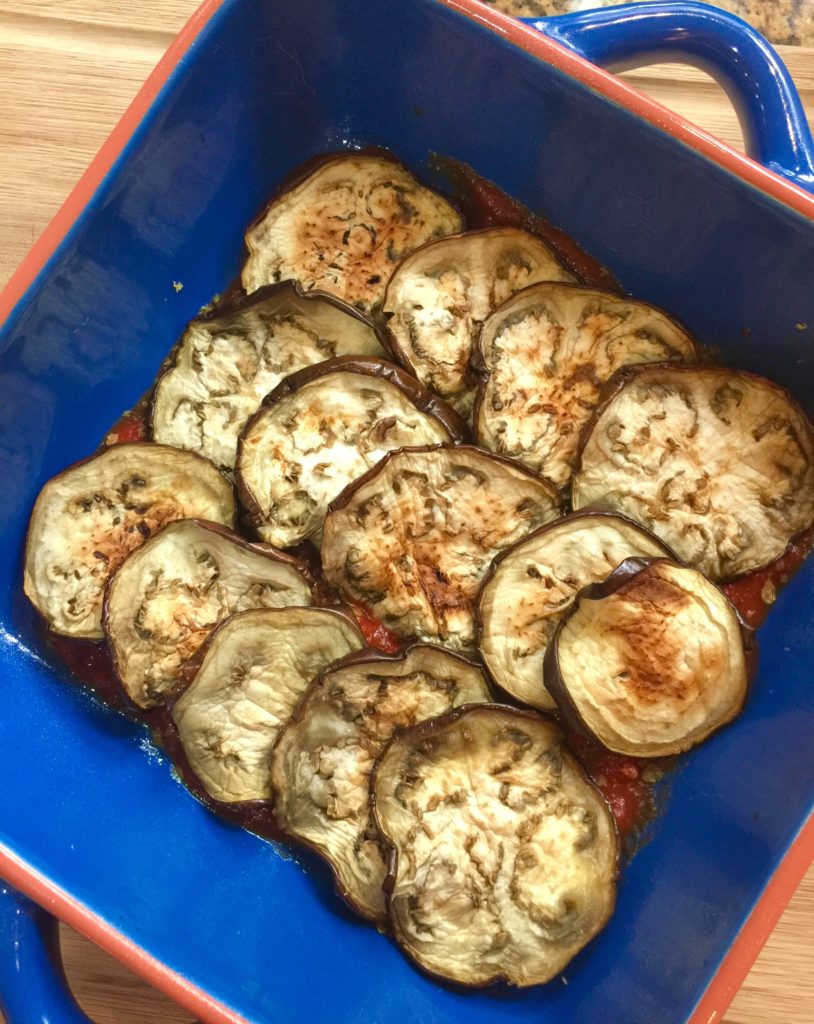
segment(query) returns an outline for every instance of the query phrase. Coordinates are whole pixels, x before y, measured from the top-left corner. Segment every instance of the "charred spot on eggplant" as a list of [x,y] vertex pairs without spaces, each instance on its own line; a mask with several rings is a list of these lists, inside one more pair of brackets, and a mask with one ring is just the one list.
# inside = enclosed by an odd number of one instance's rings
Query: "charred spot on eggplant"
[[234,467],[238,435],[265,396],[288,374],[334,356],[355,355],[385,356],[382,333],[355,309],[326,294],[302,292],[297,285],[289,281],[263,289],[229,306],[192,320],[177,344],[167,369],[160,374],[152,398],[151,427],[154,440],[201,453],[227,471]]
[[182,520],[171,523],[129,555],[108,582],[104,604],[103,627],[111,646],[120,683],[131,701],[140,708],[154,707],[172,696],[182,679],[181,668],[194,655],[215,626],[229,615],[249,609],[310,605],[310,587],[296,559],[263,544],[252,544],[227,529],[197,520]]
[[324,572],[329,581],[355,599],[362,601],[386,626],[401,635],[439,642],[454,649],[471,649],[473,641],[473,602],[493,556],[522,536],[559,515],[559,496],[552,484],[517,464],[471,446],[439,446],[426,449],[405,449],[390,454],[350,486],[333,502],[325,519],[321,551]]
[[545,656],[545,683],[572,726],[591,735],[615,753],[641,757],[675,755],[700,743],[739,714],[745,702],[749,677],[756,661],[754,639],[725,595],[699,571],[664,559],[649,560],[634,558],[625,561],[603,582],[590,585],[579,594],[558,627]]
[[416,644],[392,657],[371,649],[350,655],[320,675],[309,687],[291,719],[281,732],[272,755],[272,785],[276,818],[284,831],[315,849],[332,866],[340,892],[361,915],[380,922],[386,917],[382,885],[387,874],[376,830],[369,812],[369,781],[373,764],[397,728],[405,728],[466,703],[487,702],[491,698],[481,668],[458,655],[430,645]]
[[482,986],[501,980],[522,987],[543,983],[558,975],[577,952],[604,926],[614,909],[619,840],[609,808],[566,747],[562,733],[553,722],[537,714],[489,704],[464,707],[396,734],[376,765],[371,790],[374,818],[390,853],[387,887],[390,923],[395,937],[404,951],[428,972],[463,985]]
[[461,440],[466,427],[453,411],[400,368],[386,361],[351,357],[332,359],[289,376],[272,392],[241,434],[237,466],[238,494],[261,538],[283,548],[311,538],[319,543],[325,514],[331,500],[389,451],[400,448]]
[[633,363],[677,361],[695,362],[696,344],[679,324],[655,307],[603,291],[559,283],[539,283],[519,292],[485,321],[475,357],[483,375],[474,415],[476,438],[485,447],[518,460],[548,477],[563,488],[571,477],[581,429],[598,403],[602,386],[619,367]]
[[602,581],[622,562],[632,556],[658,557],[672,554],[662,542],[637,524],[620,516],[600,511],[588,511],[567,516],[522,538],[495,559],[480,591],[477,603],[477,647],[494,682],[514,698],[539,708],[550,710],[557,706],[543,683],[543,663],[546,650],[561,619],[570,607],[578,592],[590,583]]
[[213,631],[197,655],[197,671],[171,711],[188,764],[212,799],[228,803],[270,799],[271,794],[269,761],[274,742],[311,680],[332,662],[364,646],[363,637],[349,617],[335,610],[310,608],[281,608],[244,611],[228,618]]
[[762,377],[723,367],[642,366],[620,370],[608,384],[606,395],[584,431],[572,492],[574,508],[600,503],[645,524],[683,560],[716,581],[758,570],[782,555],[791,539],[814,522],[814,438],[809,418],[785,390]]
[[128,554],[172,520],[198,517],[232,527],[235,513],[232,485],[211,462],[193,453],[147,442],[130,442],[114,445],[64,470],[45,484],[38,497],[29,524],[24,565],[24,591],[55,633],[78,638],[103,639],[101,615],[104,585]]
[[396,264],[411,251],[432,238],[461,230],[461,216],[445,198],[420,184],[400,163],[382,152],[341,154],[322,161],[307,177],[278,195],[245,233],[248,256],[242,272],[243,287],[250,293],[263,285],[287,279],[296,279],[306,291],[317,288],[335,295],[364,310],[375,310],[380,304],[388,280]]
[[406,257],[397,267],[388,284],[383,305],[400,359],[425,385],[439,394],[463,415],[470,419],[478,380],[470,371],[470,361],[480,328],[487,316],[519,290],[538,281],[574,281],[574,276],[566,270],[549,245],[522,230],[507,227],[471,232],[432,241]]

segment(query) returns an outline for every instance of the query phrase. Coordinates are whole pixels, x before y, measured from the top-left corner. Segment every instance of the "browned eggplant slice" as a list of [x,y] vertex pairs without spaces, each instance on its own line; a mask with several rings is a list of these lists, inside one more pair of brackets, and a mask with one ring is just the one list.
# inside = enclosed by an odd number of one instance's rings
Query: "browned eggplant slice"
[[213,631],[199,653],[199,668],[171,711],[188,764],[212,799],[228,803],[270,799],[271,794],[269,761],[274,742],[311,680],[329,664],[364,646],[363,637],[347,615],[335,610],[310,608],[281,608],[244,611],[228,618]]
[[211,462],[195,454],[148,442],[120,443],[71,466],[46,483],[36,501],[29,526],[25,555],[24,592],[55,632],[68,636],[90,639],[103,639],[101,616],[104,585],[126,556],[164,525],[175,519],[199,517],[232,527],[235,513],[234,496],[230,483]]
[[575,281],[549,246],[536,237],[518,229],[507,227],[471,232],[432,241],[410,255],[396,268],[387,286],[383,306],[400,360],[428,387],[435,391],[467,418],[471,418],[477,382],[470,368],[470,360],[481,325],[488,315],[520,289],[539,281]]
[[264,398],[287,374],[334,356],[351,354],[385,356],[381,333],[357,311],[331,296],[319,293],[304,294],[293,282],[264,288],[247,298],[191,321],[178,343],[167,369],[159,376],[152,398],[151,427],[154,440],[201,453],[226,470],[234,467],[238,434]]
[[357,481],[347,487],[331,505],[325,520],[321,552],[324,572],[330,582],[368,606],[373,614],[397,634],[440,642],[454,649],[471,649],[473,641],[473,602],[493,556],[522,536],[559,515],[559,497],[552,484],[518,464],[471,446],[439,446],[426,449],[407,449],[391,453]]
[[551,709],[557,706],[543,683],[543,661],[547,647],[560,620],[570,607],[577,593],[590,583],[603,581],[623,560],[633,556],[670,556],[671,552],[658,539],[638,525],[620,516],[599,511],[589,511],[571,515],[550,524],[521,539],[494,560],[478,596],[477,609],[477,646],[486,667],[497,684],[514,698],[542,709]]
[[261,538],[283,548],[307,539],[319,540],[327,507],[343,488],[380,460],[389,451],[408,446],[418,446],[462,440],[466,427],[456,414],[404,370],[387,361],[349,356],[329,360],[289,376],[271,393],[241,434],[237,466],[238,494]]
[[635,558],[624,561],[604,582],[591,584],[578,595],[556,631],[545,656],[545,681],[564,715],[582,732],[587,732],[613,752],[640,757],[658,757],[676,754],[695,746],[738,715],[745,702],[749,678],[756,661],[755,641],[724,594],[699,571],[664,559],[651,560]]
[[489,704],[464,707],[396,734],[375,767],[371,787],[374,819],[390,852],[386,887],[392,931],[403,950],[428,972],[461,984],[480,987],[501,980],[520,987],[543,983],[560,973],[569,961],[607,923],[615,902],[619,842],[610,809],[565,746],[563,735],[553,722],[537,714]]
[[369,649],[346,657],[312,683],[291,719],[281,732],[272,755],[272,781],[276,817],[283,830],[318,851],[332,866],[340,892],[362,916],[382,922],[386,916],[382,887],[386,871],[377,833],[369,813],[369,779],[374,762],[396,730],[444,713],[462,704],[490,701],[489,689],[480,667],[436,646],[417,644],[393,656]]
[[474,416],[476,437],[483,446],[520,461],[564,487],[571,477],[580,431],[597,404],[602,386],[618,367],[633,363],[696,360],[696,345],[680,325],[655,307],[599,290],[566,284],[540,283],[519,292],[485,321],[475,356],[483,374]]
[[722,580],[763,568],[783,553],[791,539],[814,522],[814,438],[810,421],[794,400],[779,386],[753,374],[721,367],[649,366],[623,369],[609,382],[605,398],[585,430],[573,484],[573,506],[578,508],[599,503],[625,514],[648,527],[684,561],[713,579]]
[[129,555],[108,582],[104,606],[103,627],[108,638],[121,684],[133,703],[145,709],[163,703],[181,683],[181,666],[194,655],[214,627],[229,615],[249,609],[310,605],[310,587],[296,559],[263,544],[251,544],[230,530],[198,520],[181,520],[170,524]]
[[382,153],[349,153],[325,159],[307,177],[278,195],[246,232],[248,256],[242,272],[242,284],[248,293],[263,285],[286,279],[297,279],[306,290],[317,288],[335,295],[365,310],[374,310],[379,306],[392,270],[403,257],[429,239],[459,231],[462,225],[460,213],[443,197],[420,184],[399,162]]

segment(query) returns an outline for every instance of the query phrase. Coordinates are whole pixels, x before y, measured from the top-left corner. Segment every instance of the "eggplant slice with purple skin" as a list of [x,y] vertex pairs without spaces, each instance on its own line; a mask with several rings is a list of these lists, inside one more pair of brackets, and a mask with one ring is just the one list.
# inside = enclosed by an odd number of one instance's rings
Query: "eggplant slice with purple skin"
[[715,580],[726,580],[763,568],[783,554],[791,539],[814,523],[814,436],[809,418],[785,390],[764,378],[731,368],[662,366],[628,367],[615,375],[583,435],[571,496],[575,509],[598,503],[624,514],[647,526],[683,560]]
[[156,384],[151,402],[151,429],[154,440],[198,452],[228,471],[234,467],[238,434],[266,395],[292,372],[335,356],[354,355],[386,356],[382,332],[353,308],[324,293],[303,293],[295,283],[289,281],[262,289],[251,296],[190,321]]
[[367,311],[378,310],[389,278],[398,261],[429,239],[461,231],[462,221],[459,212],[439,194],[420,184],[399,162],[384,152],[339,154],[323,160],[306,177],[276,196],[246,233],[247,258],[242,271],[242,284],[249,294],[261,286],[286,279],[296,279],[307,292],[317,287]]
[[374,769],[371,791],[374,819],[389,850],[387,891],[389,916],[394,936],[404,951],[429,973],[468,986],[484,986],[502,980],[519,987],[541,984],[560,974],[576,953],[602,929],[614,910],[618,867],[618,836],[611,810],[566,747],[562,732],[551,720],[535,713],[488,704],[464,707],[396,734]]
[[317,851],[332,867],[340,893],[364,917],[383,923],[386,916],[382,886],[387,872],[375,827],[369,812],[369,781],[373,764],[397,728],[405,728],[466,703],[488,702],[492,698],[480,666],[433,645],[416,644],[392,656],[370,649],[352,654],[322,673],[309,687],[293,715],[280,734],[273,752],[271,772],[275,815],[282,830]]
[[288,547],[309,538],[319,542],[327,506],[347,485],[364,473],[392,449],[462,440],[467,427],[455,413],[401,368],[381,360],[349,356],[330,360],[288,376],[266,399],[260,411],[247,423],[239,442],[237,467],[238,495],[260,537],[279,547]]
[[240,612],[223,621],[209,636],[193,664],[194,676],[170,711],[187,761],[211,799],[230,804],[271,798],[270,755],[277,736],[312,679],[329,664],[364,646],[364,638],[349,616],[337,610],[310,608],[277,608]]
[[671,361],[696,362],[696,345],[681,325],[654,306],[595,289],[560,283],[540,283],[518,292],[484,322],[474,360],[482,375],[474,416],[474,430],[479,445],[520,461],[551,479],[557,486],[566,487],[571,477],[581,429],[598,402],[602,386],[618,368],[627,364]]
[[632,556],[672,556],[665,545],[638,524],[615,514],[595,510],[573,514],[541,528],[502,552],[494,561],[479,593],[477,604],[477,647],[485,665],[495,683],[513,698],[544,710],[555,709],[556,703],[543,684],[543,664],[545,653],[558,624],[580,590],[591,583],[603,581],[622,561]]
[[470,361],[480,328],[487,316],[519,290],[538,281],[575,281],[551,248],[536,237],[513,227],[499,227],[433,240],[403,259],[388,282],[383,305],[399,359],[426,385],[451,404],[462,415],[471,420],[478,378],[470,370]]
[[104,637],[101,620],[105,582],[130,552],[144,543],[151,535],[173,520],[199,517],[230,527],[234,525],[235,507],[233,490],[228,480],[212,463],[196,454],[148,442],[130,442],[115,445],[73,465],[46,482],[37,499],[29,524],[24,567],[24,592],[55,633],[71,637],[96,640]]
[[312,592],[298,560],[263,544],[252,544],[225,528],[198,520],[181,520],[169,524],[127,557],[108,582],[104,602],[103,627],[109,641],[120,682],[130,700],[141,709],[161,705],[182,683],[182,665],[191,658],[218,623],[234,613],[251,609],[310,605]]
[[723,593],[698,570],[668,560],[631,558],[622,563],[604,582],[592,584],[580,592],[561,622],[545,654],[545,681],[564,715],[576,729],[593,737],[613,752],[636,757],[659,757],[677,754],[699,744],[740,713],[746,700],[749,679],[756,664],[756,646],[751,632]]
[[367,605],[373,614],[399,635],[412,636],[459,650],[472,650],[474,632],[473,605],[481,582],[494,556],[530,531],[558,517],[560,509],[558,492],[549,482],[516,463],[471,446],[438,446],[425,449],[406,449],[389,454],[361,478],[348,486],[330,507],[324,525],[321,551],[324,574],[333,585]]

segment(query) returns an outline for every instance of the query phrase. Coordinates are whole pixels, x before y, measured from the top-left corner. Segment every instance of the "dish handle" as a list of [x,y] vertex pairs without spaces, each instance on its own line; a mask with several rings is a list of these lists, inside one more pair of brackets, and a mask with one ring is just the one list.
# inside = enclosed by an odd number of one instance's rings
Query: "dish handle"
[[765,166],[807,190],[814,191],[814,144],[799,94],[779,54],[761,34],[740,18],[721,9],[692,0],[653,0],[538,19],[521,19],[588,61],[614,72],[657,62],[676,62],[693,65],[706,71],[722,85],[738,112],[748,154]]
[[92,1024],[71,995],[64,972],[59,945],[58,922],[50,914],[5,883],[0,882],[0,1008],[8,1024]]

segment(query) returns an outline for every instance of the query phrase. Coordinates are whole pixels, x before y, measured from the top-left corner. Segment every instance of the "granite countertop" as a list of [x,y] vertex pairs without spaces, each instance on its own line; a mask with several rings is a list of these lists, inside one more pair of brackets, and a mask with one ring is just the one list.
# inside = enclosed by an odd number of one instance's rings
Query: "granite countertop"
[[[707,0],[715,5],[734,13],[748,21],[775,44],[788,44],[814,45],[814,0]],[[610,6],[623,0],[484,0],[490,5],[504,12],[518,16],[532,17],[566,13],[571,11]],[[635,2],[648,2],[648,0],[635,0]]]

